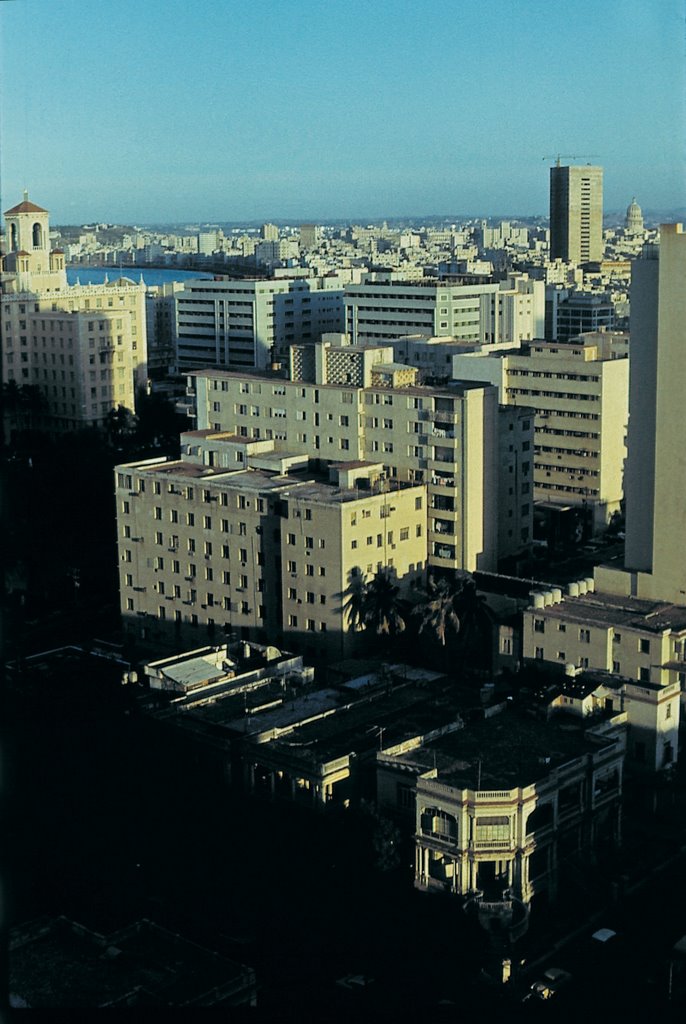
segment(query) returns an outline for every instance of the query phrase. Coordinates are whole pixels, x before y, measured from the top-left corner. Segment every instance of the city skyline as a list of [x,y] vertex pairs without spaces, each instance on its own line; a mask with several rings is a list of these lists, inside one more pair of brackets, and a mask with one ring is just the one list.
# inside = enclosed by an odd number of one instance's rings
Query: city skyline
[[365,219],[498,212],[545,217],[548,205],[548,169],[557,152],[605,167],[606,209],[622,209],[635,194],[645,210],[683,206],[686,151],[680,126],[684,123],[683,3],[672,0],[650,8],[637,0],[617,0],[598,10],[585,2],[575,5],[574,18],[537,0],[519,5],[490,0],[479,8],[436,16],[427,4],[347,4],[345,20],[317,3],[198,4],[189,24],[187,6],[177,2],[109,5],[70,1],[57,6],[38,0],[3,5],[0,17],[4,79],[2,102],[2,192],[5,207],[26,187],[52,211],[54,223]]

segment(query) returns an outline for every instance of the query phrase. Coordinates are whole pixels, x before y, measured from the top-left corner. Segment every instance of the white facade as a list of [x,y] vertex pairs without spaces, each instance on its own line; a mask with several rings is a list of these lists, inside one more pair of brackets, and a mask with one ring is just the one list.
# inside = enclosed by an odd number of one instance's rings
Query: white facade
[[631,336],[628,453],[626,477],[626,522],[625,573],[599,570],[599,586],[616,592],[686,604],[686,548],[682,542],[686,513],[686,428],[683,415],[686,375],[686,236],[680,224],[661,226],[660,246],[646,246],[642,257],[633,263],[631,302]]
[[271,363],[273,346],[281,351],[298,342],[318,339],[323,332],[343,330],[342,282],[334,275],[329,277],[270,280],[190,280],[176,299],[176,318],[175,333],[178,370],[184,371],[213,366],[237,369],[265,368]]
[[432,337],[453,337],[460,340],[493,343],[504,341],[514,343],[543,336],[545,309],[544,284],[522,275],[512,275],[501,283],[459,284],[428,278],[409,281],[402,272],[388,274],[370,273],[361,284],[347,286],[345,290],[346,330],[356,344],[378,344],[404,335],[417,333]]

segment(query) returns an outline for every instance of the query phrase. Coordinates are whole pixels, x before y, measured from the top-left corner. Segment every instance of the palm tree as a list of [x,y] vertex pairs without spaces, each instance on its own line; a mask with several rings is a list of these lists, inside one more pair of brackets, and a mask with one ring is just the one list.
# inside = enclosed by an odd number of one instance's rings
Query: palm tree
[[367,585],[364,606],[364,615],[365,627],[373,629],[377,635],[396,636],[405,631],[405,621],[401,614],[398,596],[400,589],[394,582],[389,569],[385,568],[377,571],[374,577]]
[[367,588],[361,571],[353,570],[350,574],[346,600],[343,605],[349,625],[353,632],[362,631],[365,627],[365,616]]
[[436,580],[430,575],[423,601],[415,607],[412,614],[421,617],[418,631],[420,635],[426,631],[430,631],[431,635],[445,648],[448,633],[458,634],[460,630],[460,619],[456,611],[455,603],[459,593],[444,577]]

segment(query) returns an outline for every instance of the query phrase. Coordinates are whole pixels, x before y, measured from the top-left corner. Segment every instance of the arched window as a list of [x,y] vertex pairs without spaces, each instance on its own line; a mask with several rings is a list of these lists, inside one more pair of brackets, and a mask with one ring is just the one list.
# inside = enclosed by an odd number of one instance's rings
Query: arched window
[[17,234],[17,225],[13,222],[10,227],[10,251],[17,251],[18,247]]
[[42,248],[42,229],[40,223],[36,222],[33,226],[32,233],[32,243],[34,248]]
[[440,809],[436,808],[424,808],[421,815],[421,830],[422,834],[449,841],[456,842],[458,833],[457,822],[455,817]]

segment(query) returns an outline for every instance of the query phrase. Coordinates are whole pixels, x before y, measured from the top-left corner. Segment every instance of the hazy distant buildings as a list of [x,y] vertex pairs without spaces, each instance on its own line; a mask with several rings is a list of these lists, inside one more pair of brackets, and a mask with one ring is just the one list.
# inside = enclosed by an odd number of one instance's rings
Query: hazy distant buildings
[[550,169],[550,256],[552,260],[560,259],[577,264],[601,260],[603,256],[603,168],[596,166],[560,166],[559,162]]
[[644,222],[641,208],[634,197],[626,210],[625,227],[626,233],[632,235],[641,235],[644,231]]

